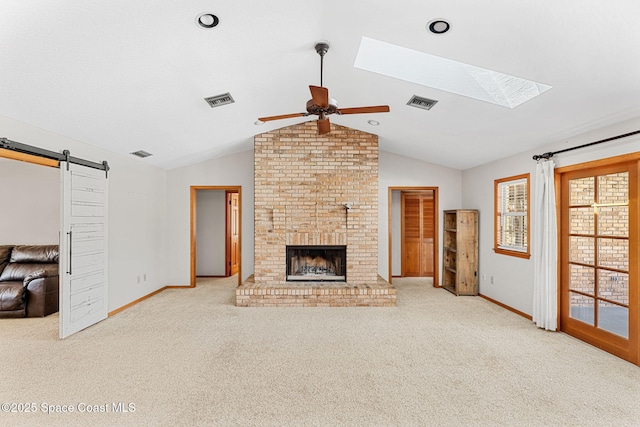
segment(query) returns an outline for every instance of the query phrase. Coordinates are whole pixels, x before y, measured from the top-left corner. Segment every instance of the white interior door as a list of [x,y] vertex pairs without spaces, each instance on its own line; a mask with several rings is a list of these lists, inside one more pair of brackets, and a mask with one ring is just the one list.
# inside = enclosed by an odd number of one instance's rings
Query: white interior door
[[60,162],[62,185],[61,215],[62,221],[60,244],[60,296],[61,300],[60,313],[60,338],[64,338],[106,318],[108,313],[107,246],[108,180],[105,171],[77,165]]

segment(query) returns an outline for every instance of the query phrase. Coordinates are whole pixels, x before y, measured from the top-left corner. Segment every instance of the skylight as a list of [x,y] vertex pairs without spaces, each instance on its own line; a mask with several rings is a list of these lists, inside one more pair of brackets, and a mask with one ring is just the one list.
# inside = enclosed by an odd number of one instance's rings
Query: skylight
[[523,103],[549,90],[551,86],[460,62],[421,52],[366,37],[362,37],[354,67],[406,81],[499,105],[510,108],[514,108]]

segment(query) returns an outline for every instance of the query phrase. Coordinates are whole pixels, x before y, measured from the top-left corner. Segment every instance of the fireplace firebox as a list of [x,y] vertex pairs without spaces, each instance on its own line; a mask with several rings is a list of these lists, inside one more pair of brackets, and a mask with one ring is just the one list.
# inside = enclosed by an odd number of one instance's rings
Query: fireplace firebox
[[286,249],[287,268],[286,281],[333,281],[346,282],[346,246],[287,246]]

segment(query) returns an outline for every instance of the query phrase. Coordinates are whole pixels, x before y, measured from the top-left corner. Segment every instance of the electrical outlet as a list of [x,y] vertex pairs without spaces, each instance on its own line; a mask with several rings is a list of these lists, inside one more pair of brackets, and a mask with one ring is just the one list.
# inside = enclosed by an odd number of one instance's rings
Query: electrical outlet
[[494,276],[490,276],[490,284],[494,284]]
[[141,280],[140,276],[137,276],[137,283],[140,284]]
[[486,282],[486,274],[482,274],[481,278],[482,276],[482,281],[485,282]]
[[143,281],[145,281],[146,283],[147,277],[146,272],[143,276]]

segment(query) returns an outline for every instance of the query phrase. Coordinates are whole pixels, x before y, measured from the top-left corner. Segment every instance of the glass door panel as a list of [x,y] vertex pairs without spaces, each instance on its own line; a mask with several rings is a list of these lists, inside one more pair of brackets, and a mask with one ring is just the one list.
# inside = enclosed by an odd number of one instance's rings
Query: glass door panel
[[621,172],[619,173],[597,176],[598,188],[598,204],[621,204],[626,205],[628,201],[628,172]]
[[629,264],[628,261],[628,239],[623,239],[597,238],[598,256],[598,266],[614,269],[628,271]]
[[625,338],[629,338],[629,323],[628,319],[629,315],[628,308],[614,304],[608,303],[604,301],[599,301],[598,308],[598,326],[599,328]]
[[595,233],[594,224],[594,213],[592,207],[579,207],[575,208],[571,208],[569,212],[570,218],[569,217],[570,225],[570,234],[583,234],[592,235]]
[[570,265],[570,281],[569,285],[571,290],[595,296],[595,269],[592,267],[577,265]]
[[595,237],[573,236],[569,237],[569,244],[570,262],[590,265],[594,265],[595,261]]
[[571,292],[570,295],[570,317],[593,326],[595,317],[594,303],[595,299],[584,295]]
[[629,210],[628,206],[600,206],[598,209],[598,227],[599,235],[604,236],[628,237],[629,233]]
[[593,177],[586,177],[584,178],[574,179],[569,182],[570,205],[591,205],[595,200],[595,184],[594,186],[595,178]]
[[629,302],[629,275],[626,273],[617,272],[598,269],[598,296],[603,299],[623,305],[628,306]]

